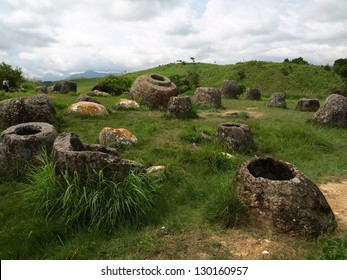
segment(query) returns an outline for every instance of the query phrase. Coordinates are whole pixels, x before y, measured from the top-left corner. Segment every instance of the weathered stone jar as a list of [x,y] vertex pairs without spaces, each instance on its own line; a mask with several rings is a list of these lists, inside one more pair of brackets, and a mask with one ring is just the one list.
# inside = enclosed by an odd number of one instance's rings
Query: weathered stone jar
[[303,111],[309,111],[316,112],[320,107],[320,103],[318,99],[315,99],[301,98],[298,102],[296,106],[296,110]]
[[110,148],[97,144],[89,145],[83,144],[75,133],[63,133],[58,136],[54,142],[52,154],[52,160],[55,164],[55,169],[57,177],[61,177],[61,174],[67,172],[68,175],[73,176],[76,171],[82,180],[85,180],[89,178],[96,178],[101,170],[103,171],[105,178],[111,179],[120,182],[125,179],[132,170],[138,170],[140,171],[144,169],[142,165],[134,161],[122,159],[116,149]]
[[45,150],[46,150],[48,154],[51,152],[54,141],[58,135],[56,130],[51,124],[40,122],[32,122],[28,123],[24,123],[12,126],[3,131],[0,137],[0,175],[10,177],[18,175],[24,175],[28,163],[33,160]]
[[260,90],[253,88],[247,88],[246,91],[246,99],[251,100],[261,100],[261,94]]
[[248,126],[244,124],[230,123],[223,123],[218,126],[216,134],[218,139],[223,143],[227,144],[229,152],[247,152],[254,149],[255,145],[252,132]]
[[224,80],[220,90],[221,92],[221,96],[224,98],[233,99],[237,99],[238,97],[238,89],[236,81],[232,80]]
[[168,103],[170,97],[179,95],[178,89],[175,84],[171,82],[170,78],[155,74],[150,75],[143,75],[138,77],[135,81],[133,85],[130,90],[130,94],[132,98],[138,102],[151,108],[152,109],[158,109],[167,108]]
[[274,94],[273,93],[267,102],[265,106],[272,107],[286,108],[286,98],[284,94],[280,93],[275,93]]
[[46,122],[51,123],[56,120],[56,112],[53,104],[46,95],[40,94],[36,94],[31,96],[14,98],[4,100],[0,102],[0,126],[7,128],[14,125],[29,122]]
[[192,107],[192,103],[190,97],[188,96],[178,97],[174,96],[169,99],[168,108],[166,115],[169,117],[176,117],[182,119],[188,119],[193,117],[194,116]]
[[219,89],[217,88],[203,87],[199,87],[194,91],[193,101],[197,106],[202,107],[211,107],[220,108],[221,106],[221,93]]
[[285,233],[297,236],[314,237],[325,231],[336,227],[335,217],[331,209],[324,196],[317,186],[292,164],[281,160],[270,157],[254,158],[242,164],[236,175],[236,185],[239,187],[241,196],[248,208],[251,223],[255,226],[276,233]]

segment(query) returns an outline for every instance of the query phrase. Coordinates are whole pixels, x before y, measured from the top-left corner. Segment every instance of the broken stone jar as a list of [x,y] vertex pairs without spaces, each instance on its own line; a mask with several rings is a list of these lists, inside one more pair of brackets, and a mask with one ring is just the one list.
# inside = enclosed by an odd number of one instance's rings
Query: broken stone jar
[[262,158],[254,158],[243,163],[236,174],[236,186],[239,188],[241,197],[248,208],[248,212],[250,219],[251,225],[276,233],[285,233],[297,236],[316,237],[323,232],[335,228],[336,224],[335,217],[327,201],[322,193],[317,186],[292,164],[272,157],[266,157]]

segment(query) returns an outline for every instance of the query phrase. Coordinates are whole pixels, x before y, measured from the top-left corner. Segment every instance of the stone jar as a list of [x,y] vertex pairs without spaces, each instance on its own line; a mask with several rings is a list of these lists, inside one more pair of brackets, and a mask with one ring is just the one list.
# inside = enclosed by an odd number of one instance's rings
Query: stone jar
[[248,126],[244,124],[232,123],[223,123],[218,126],[216,134],[217,134],[217,137],[221,142],[226,144],[229,152],[247,152],[255,149],[255,145],[253,137],[251,130]]
[[169,99],[167,114],[168,117],[176,117],[180,119],[188,119],[193,117],[193,113],[192,104],[190,97],[188,96],[178,97],[174,96]]
[[86,180],[92,178],[97,178],[100,171],[102,170],[105,178],[121,182],[128,176],[131,171],[140,171],[145,170],[143,166],[137,162],[121,158],[120,154],[115,149],[96,144],[88,145],[81,142],[76,134],[71,132],[72,133],[63,133],[58,136],[54,142],[52,154],[52,160],[55,164],[55,170],[56,174],[60,179],[62,174],[66,172],[69,176],[73,176],[76,171],[82,180]]
[[32,122],[28,123],[24,123],[9,127],[0,134],[0,174],[10,177],[18,175],[25,175],[27,164],[35,160],[36,156],[41,155],[44,149],[45,149],[49,155],[53,147],[53,143],[58,135],[56,130],[51,124],[40,122]]
[[236,81],[232,80],[224,80],[222,86],[220,90],[221,91],[221,95],[223,98],[232,99],[237,99],[238,97],[238,89]]
[[296,106],[296,110],[303,111],[309,111],[316,112],[320,107],[320,103],[318,99],[316,99],[300,98]]
[[246,91],[246,98],[249,100],[259,100],[257,101],[261,100],[261,94],[260,90],[253,88],[247,88]]
[[219,89],[217,88],[202,87],[198,87],[194,92],[193,101],[197,106],[202,107],[211,107],[220,108],[221,106],[221,93]]
[[327,201],[322,193],[317,186],[292,164],[272,157],[265,157],[261,158],[254,158],[243,163],[240,167],[236,175],[236,186],[239,188],[241,197],[248,208],[248,212],[250,219],[252,225],[274,233],[284,233],[296,236],[316,237],[321,233],[327,230],[335,228],[336,224],[335,217]]
[[137,78],[132,86],[130,90],[130,94],[132,98],[136,101],[153,109],[162,109],[167,107],[170,97],[177,96],[179,92],[177,86],[168,78],[161,75],[153,74],[151,75],[142,75]]

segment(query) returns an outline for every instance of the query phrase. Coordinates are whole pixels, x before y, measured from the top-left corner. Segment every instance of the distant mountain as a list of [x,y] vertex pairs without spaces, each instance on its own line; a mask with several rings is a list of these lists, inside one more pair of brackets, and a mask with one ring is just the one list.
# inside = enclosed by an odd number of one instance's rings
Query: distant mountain
[[88,71],[82,73],[78,73],[70,75],[67,79],[85,78],[101,78],[106,76],[110,74],[116,75],[120,75],[120,73],[113,73],[97,72],[92,70],[88,70]]

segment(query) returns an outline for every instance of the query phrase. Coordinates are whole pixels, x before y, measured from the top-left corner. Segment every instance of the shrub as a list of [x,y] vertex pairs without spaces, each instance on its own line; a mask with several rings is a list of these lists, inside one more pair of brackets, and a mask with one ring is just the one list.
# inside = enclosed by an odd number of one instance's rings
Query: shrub
[[78,225],[88,229],[108,231],[119,226],[130,225],[138,225],[149,220],[148,216],[154,207],[154,203],[158,195],[159,188],[157,178],[151,177],[147,174],[138,174],[131,172],[127,178],[121,183],[117,183],[104,177],[101,170],[97,175],[89,177],[98,179],[88,179],[82,181],[77,172],[71,177],[64,173],[63,180],[58,180],[55,175],[54,164],[50,161],[48,156],[44,153],[40,158],[41,166],[37,167],[31,167],[28,175],[29,181],[24,189],[23,204],[26,208],[35,210],[35,212],[41,214],[48,221],[58,221],[68,226],[73,226]]
[[22,72],[21,68],[19,68],[13,69],[11,65],[5,64],[7,63],[2,62],[0,65],[0,75],[1,83],[3,78],[5,78],[9,80],[9,83],[11,87],[15,86],[19,83],[23,82],[24,80],[23,75],[22,77]]
[[120,95],[129,90],[131,86],[132,82],[132,80],[128,77],[123,75],[119,76],[111,74],[106,76],[100,80],[100,84],[101,84],[107,88],[112,95]]

